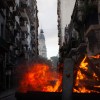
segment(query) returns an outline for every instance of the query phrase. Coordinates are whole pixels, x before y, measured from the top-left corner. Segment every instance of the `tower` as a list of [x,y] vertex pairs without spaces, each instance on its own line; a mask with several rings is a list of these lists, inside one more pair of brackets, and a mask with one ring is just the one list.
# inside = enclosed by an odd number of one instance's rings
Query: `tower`
[[39,40],[39,55],[45,58],[47,58],[47,52],[45,42],[45,37],[43,33],[44,33],[42,28],[40,31],[40,32],[38,40]]

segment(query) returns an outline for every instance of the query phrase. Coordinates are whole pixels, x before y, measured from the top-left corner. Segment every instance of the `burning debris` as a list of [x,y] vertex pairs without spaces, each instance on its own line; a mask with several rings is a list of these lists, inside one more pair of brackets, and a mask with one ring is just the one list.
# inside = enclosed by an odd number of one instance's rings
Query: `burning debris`
[[29,91],[33,91],[48,92],[61,92],[60,86],[61,86],[62,79],[61,75],[51,69],[52,67],[50,63],[45,59],[41,58],[36,58],[38,59],[35,59],[30,63],[26,65],[19,66],[18,73],[19,77],[18,78],[19,83],[18,84],[18,91],[24,93],[28,92]]
[[[100,93],[100,69],[99,65],[100,63],[100,55],[96,55],[98,56],[89,56],[91,57],[85,56],[84,58],[80,64],[80,65],[77,72],[76,81],[75,82],[73,91],[77,93]],[[99,64],[94,64],[93,62],[94,60],[99,60],[98,63],[99,61]]]

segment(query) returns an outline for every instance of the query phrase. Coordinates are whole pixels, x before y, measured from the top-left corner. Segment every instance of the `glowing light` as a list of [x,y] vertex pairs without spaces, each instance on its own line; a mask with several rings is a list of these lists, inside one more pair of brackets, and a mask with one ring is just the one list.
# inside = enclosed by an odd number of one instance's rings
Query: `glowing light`
[[[87,59],[87,57],[85,56],[81,63],[80,62],[79,68],[77,72],[76,80],[75,84],[75,88],[73,88],[73,92],[80,93],[100,93],[98,90],[94,90],[95,87],[96,88],[100,89],[100,85],[96,86],[95,83],[94,84],[92,87],[93,87],[93,89],[87,89],[86,85],[87,86],[90,86],[83,81],[86,81],[91,80],[89,79],[88,79],[85,73],[85,72],[88,73],[89,69],[89,67],[92,67],[90,66],[89,65]],[[98,84],[99,80],[99,79],[97,75],[95,75],[97,74],[92,71],[91,72],[91,77],[92,77],[91,81],[92,79],[94,83],[95,82],[97,81]],[[96,55],[98,56],[92,56],[89,58],[94,58],[99,59],[100,57],[100,55]],[[81,69],[84,70],[84,75],[81,70]],[[96,67],[97,69],[97,66]],[[83,82],[85,83],[82,83]]]
[[49,66],[45,64],[36,64],[30,67],[29,65],[30,68],[23,76],[19,83],[18,91],[23,92],[32,91],[51,92],[61,92],[61,88],[59,91],[60,84],[61,86],[62,79],[61,75],[56,72],[52,71],[51,72],[50,66]]
[[95,56],[88,56],[91,58],[100,59],[100,54],[99,54]]
[[84,69],[86,72],[88,70],[88,66],[87,68],[88,63],[86,61],[85,63],[86,57],[85,55],[85,57],[81,63],[80,66],[80,68]]

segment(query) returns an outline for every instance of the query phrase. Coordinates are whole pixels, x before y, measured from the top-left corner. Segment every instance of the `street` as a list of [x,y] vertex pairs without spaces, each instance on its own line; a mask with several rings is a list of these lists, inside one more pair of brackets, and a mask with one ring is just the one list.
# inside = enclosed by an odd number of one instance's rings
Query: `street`
[[0,98],[0,100],[16,100],[15,95],[13,94],[2,98]]
[[11,89],[6,91],[5,91],[0,94],[0,100],[16,100],[15,95],[15,91],[17,90],[13,89]]

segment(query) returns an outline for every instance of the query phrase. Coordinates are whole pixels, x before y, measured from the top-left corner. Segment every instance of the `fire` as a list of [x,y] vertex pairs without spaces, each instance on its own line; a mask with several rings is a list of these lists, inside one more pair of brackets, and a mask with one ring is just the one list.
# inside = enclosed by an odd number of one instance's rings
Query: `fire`
[[77,79],[77,83],[74,85],[77,86],[79,85],[79,80],[81,80],[85,79],[85,75],[81,73],[80,69],[77,74],[76,81]]
[[93,78],[98,81],[99,81],[98,77],[94,72],[93,74]]
[[87,93],[85,92],[89,93],[91,92],[84,87],[82,87],[80,88],[78,89],[80,90],[74,89],[74,92],[81,93]]
[[86,55],[85,57],[81,63],[80,66],[80,68],[84,69],[86,71],[88,70],[88,66],[87,68],[88,64],[89,63],[85,62],[86,58]]
[[[88,61],[90,59],[86,59],[89,57],[85,56],[81,63],[80,62],[79,68],[77,72],[76,80],[74,85],[73,92],[82,93],[100,93],[100,80],[99,82],[100,78],[98,76],[97,72],[96,74],[97,66],[92,66],[95,67],[95,68],[96,69],[94,73],[94,69],[92,69]],[[88,58],[99,59],[100,59],[100,55],[96,55],[98,56],[92,56]]]
[[56,72],[51,70],[50,68],[51,67],[46,64],[35,64],[31,66],[30,65],[28,71],[25,73],[24,74],[20,81],[19,80],[19,84],[18,91],[22,92],[26,93],[24,92],[30,91],[34,91],[49,92],[61,92],[60,86],[61,86],[62,79],[61,75]]
[[99,54],[95,56],[90,56],[90,58],[100,59],[100,55]]

